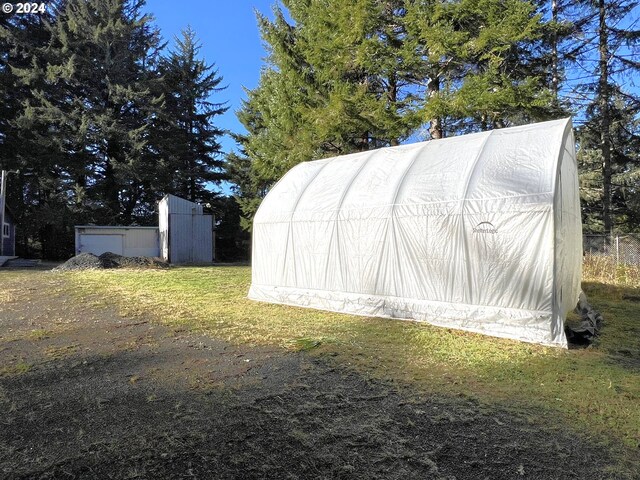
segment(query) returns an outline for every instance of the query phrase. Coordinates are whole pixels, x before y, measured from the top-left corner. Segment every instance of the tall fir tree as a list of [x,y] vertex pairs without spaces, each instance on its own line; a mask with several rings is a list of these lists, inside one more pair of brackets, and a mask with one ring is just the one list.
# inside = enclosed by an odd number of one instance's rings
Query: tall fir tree
[[262,90],[246,91],[249,99],[243,102],[243,107],[238,111],[237,115],[247,132],[246,134],[234,134],[233,138],[240,147],[240,152],[230,152],[226,157],[225,170],[229,180],[233,184],[234,197],[239,206],[241,214],[240,225],[245,231],[251,231],[252,221],[262,199],[278,173],[263,166],[271,164],[268,158],[260,158],[260,152],[251,150],[254,139],[260,136],[264,136],[265,127],[260,110],[260,105],[256,103],[256,93]]
[[438,82],[438,87],[430,89],[426,102],[427,117],[448,123],[450,133],[502,127],[550,118],[558,114],[552,107],[552,95],[550,90],[544,36],[547,26],[536,4],[525,0],[462,0],[458,2],[435,2],[426,0],[422,10],[431,8],[439,14],[430,21],[439,26],[439,30],[433,28],[422,14],[417,17],[417,33],[422,37],[425,48],[433,50],[432,56],[440,67],[435,70],[441,78],[435,81],[432,72],[429,80]]
[[263,69],[258,88],[248,92],[248,99],[238,116],[249,133],[241,138],[241,147],[248,157],[234,155],[229,158],[230,169],[239,172],[250,168],[253,183],[260,186],[241,200],[246,224],[250,223],[252,214],[259,203],[259,192],[301,161],[391,145],[396,145],[408,137],[421,123],[421,101],[414,88],[415,72],[422,63],[419,51],[408,40],[405,24],[406,8],[403,0],[321,0],[312,2],[283,1],[288,14],[278,8],[274,10],[274,21],[258,14],[259,27],[269,50],[268,66]]
[[0,104],[0,168],[20,171],[10,175],[8,185],[8,201],[17,217],[19,223],[17,248],[19,254],[29,256],[39,252],[50,258],[60,258],[70,249],[66,246],[73,240],[74,212],[69,209],[68,199],[70,192],[67,188],[64,169],[65,157],[57,147],[55,132],[46,122],[34,123],[24,116],[37,96],[54,89],[55,84],[40,74],[44,56],[51,44],[51,32],[49,26],[56,19],[54,11],[48,9],[37,15],[3,15],[0,19]]
[[[640,190],[640,121],[633,101],[614,90],[608,106],[610,125],[607,136],[610,144],[609,170],[610,176],[610,201],[609,208],[611,225],[618,232],[640,232],[640,205],[638,201]],[[583,220],[583,227],[587,233],[613,233],[611,230],[607,231],[604,224],[603,207],[605,172],[602,151],[602,136],[599,129],[602,121],[598,114],[599,105],[594,103],[586,110],[591,119],[577,128],[578,159]]]
[[163,97],[163,105],[156,123],[153,155],[161,159],[161,166],[166,184],[160,186],[162,191],[175,194],[193,201],[209,201],[216,195],[209,187],[209,183],[219,183],[223,178],[223,160],[219,139],[225,132],[215,125],[216,118],[228,110],[223,102],[212,102],[211,97],[221,92],[225,88],[220,86],[222,79],[213,65],[207,65],[203,59],[199,58],[200,45],[193,30],[186,28],[181,37],[175,39],[175,48],[162,58],[159,70],[161,90]]
[[45,126],[57,152],[65,157],[64,181],[74,201],[81,204],[93,221],[114,224],[129,224],[135,217],[134,212],[141,207],[144,177],[150,172],[142,160],[148,134],[147,125],[157,102],[150,93],[148,72],[155,60],[160,43],[158,30],[152,26],[150,16],[141,14],[142,0],[87,0],[82,2],[64,2],[59,5],[55,21],[50,24],[51,43],[45,48],[33,51],[34,67],[22,69],[19,74],[25,83],[29,83],[33,77],[43,79],[48,86],[35,92],[32,99],[28,100],[20,120],[26,129]]
[[199,47],[192,32],[187,32],[175,51],[160,60],[160,52],[164,47],[150,16],[141,13],[145,3],[141,0],[59,0],[48,4],[45,14],[0,16],[0,155],[0,166],[11,169],[20,168],[20,176],[12,176],[10,193],[21,224],[22,245],[31,245],[47,258],[60,258],[73,253],[73,225],[86,222],[109,224],[154,223],[157,198],[164,193],[174,193],[198,200],[209,200],[208,183],[220,180],[219,136],[222,132],[212,122],[226,107],[208,101],[208,95],[219,91],[220,79],[215,71],[197,57]]
[[[446,2],[435,0],[316,0],[302,2],[287,0],[282,2],[288,14],[276,7],[274,21],[258,15],[259,25],[269,51],[268,64],[263,70],[258,88],[248,92],[248,99],[239,115],[249,133],[241,137],[241,148],[248,156],[236,155],[229,158],[230,169],[270,185],[298,162],[400,143],[427,124],[431,138],[439,138],[448,133],[499,127],[553,116],[544,55],[544,23],[535,5],[525,0],[494,0]],[[248,222],[259,201],[253,192],[241,200]]]
[[[589,206],[587,227],[590,231],[611,234],[614,230],[635,228],[628,220],[635,217],[632,196],[637,191],[639,159],[633,148],[638,144],[638,116],[640,112],[640,97],[633,87],[633,79],[640,71],[640,30],[637,26],[640,12],[638,2],[627,0],[598,0],[579,2],[574,8],[573,14],[583,26],[582,35],[574,46],[577,76],[570,92],[577,110],[582,113],[584,119],[579,132],[583,201]],[[598,165],[599,172],[593,172],[594,165]],[[597,205],[599,212],[593,210]]]

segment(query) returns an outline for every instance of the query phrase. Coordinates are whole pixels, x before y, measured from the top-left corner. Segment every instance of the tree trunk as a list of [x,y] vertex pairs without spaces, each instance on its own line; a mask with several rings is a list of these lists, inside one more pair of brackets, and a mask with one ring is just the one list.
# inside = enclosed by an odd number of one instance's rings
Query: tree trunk
[[118,188],[115,171],[113,164],[117,149],[110,140],[106,150],[104,181],[105,202],[108,209],[108,214],[112,221],[116,221],[120,213],[120,208]]
[[611,179],[612,175],[611,166],[611,149],[609,132],[610,126],[608,73],[608,31],[606,21],[606,9],[605,0],[599,0],[599,67],[600,71],[599,84],[599,97],[601,121],[600,137],[601,143],[603,182],[603,214],[604,234],[612,234],[613,224],[611,210]]
[[[395,108],[397,101],[397,96],[398,90],[397,79],[395,75],[389,75],[389,86],[388,97],[389,103],[391,108]],[[390,146],[397,146],[401,143],[397,137],[390,138]]]
[[[443,138],[442,123],[441,119],[438,117],[430,119],[430,124],[429,131],[431,139],[439,139]],[[440,80],[438,76],[433,76],[429,81],[427,85],[428,95],[430,98],[436,96],[440,89]]]
[[195,160],[191,161],[190,169],[191,175],[190,173],[189,184],[189,199],[192,203],[196,201],[196,190],[195,167]]
[[552,70],[551,87],[554,105],[558,104],[559,79],[558,64],[558,39],[557,35],[558,7],[557,0],[553,0],[551,5],[553,28],[552,36],[551,68]]
[[133,181],[129,187],[129,194],[127,200],[123,202],[121,215],[122,221],[125,225],[130,225],[133,221],[133,213],[136,206],[140,197],[140,193],[141,187],[138,181]]
[[370,141],[369,132],[365,131],[360,138],[357,139],[357,145],[358,143],[357,151],[365,151],[369,150],[370,145]]
[[190,146],[188,154],[189,158],[189,177],[188,184],[189,196],[185,198],[187,198],[192,202],[196,202],[196,181],[195,177],[196,173],[196,159],[193,157],[196,155],[195,150],[193,143],[194,133],[194,125],[193,118],[195,115],[195,104],[192,104],[191,107],[189,125],[189,146]]
[[488,125],[486,113],[481,115],[480,123],[480,127],[481,131],[488,131]]

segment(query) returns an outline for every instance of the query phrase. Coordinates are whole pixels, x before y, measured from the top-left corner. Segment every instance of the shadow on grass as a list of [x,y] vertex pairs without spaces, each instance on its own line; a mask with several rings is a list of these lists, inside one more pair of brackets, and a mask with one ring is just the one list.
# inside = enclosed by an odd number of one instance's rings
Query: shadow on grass
[[603,351],[613,363],[632,370],[636,373],[640,372],[640,289],[636,288],[616,286],[593,282],[584,282],[582,286],[587,298],[594,308],[602,313],[604,320],[602,329],[594,344],[597,349]]
[[633,339],[626,338],[623,330],[629,326],[628,311],[621,310],[620,296],[606,285],[585,284],[590,300],[610,321],[594,348],[568,352],[564,350],[436,327],[421,323],[362,317],[248,301],[246,297],[250,282],[250,271],[247,267],[233,268],[206,267],[148,271],[92,272],[60,278],[73,286],[73,295],[81,299],[94,294],[118,305],[120,314],[127,317],[149,315],[168,325],[199,332],[240,345],[266,345],[301,349],[313,345],[312,354],[366,375],[409,387],[411,391],[470,396],[491,405],[507,403],[525,409],[545,410],[547,418],[562,419],[576,428],[614,443],[620,440],[636,452],[638,441],[640,382],[637,372],[609,355],[621,355],[617,350],[639,351]]
[[[524,475],[541,480],[563,478],[600,479],[610,459],[581,436],[531,423],[532,419],[453,397],[408,399],[383,382],[372,381],[356,373],[335,368],[305,354],[243,349],[202,337],[184,336],[178,341],[162,339],[153,349],[135,349],[98,355],[86,353],[38,364],[29,373],[0,379],[4,402],[11,404],[0,431],[0,469],[12,478],[175,478],[182,475],[210,478],[297,478],[402,479],[406,478],[511,479]],[[254,368],[238,370],[237,366],[256,363]]]

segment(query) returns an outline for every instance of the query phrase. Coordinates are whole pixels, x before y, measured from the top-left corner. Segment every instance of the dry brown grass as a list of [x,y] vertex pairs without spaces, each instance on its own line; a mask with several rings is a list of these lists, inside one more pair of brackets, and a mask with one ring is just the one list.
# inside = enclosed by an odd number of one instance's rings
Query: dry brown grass
[[583,262],[583,281],[596,282],[604,284],[635,288],[640,288],[640,265],[624,264],[616,264],[616,260],[614,256],[585,256]]

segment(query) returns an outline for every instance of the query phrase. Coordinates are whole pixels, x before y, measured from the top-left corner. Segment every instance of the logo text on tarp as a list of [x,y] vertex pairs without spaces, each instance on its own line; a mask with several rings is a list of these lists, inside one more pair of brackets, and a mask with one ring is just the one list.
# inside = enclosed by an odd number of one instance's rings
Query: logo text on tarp
[[489,222],[481,222],[473,228],[473,233],[490,234],[496,234],[497,230],[493,224]]

